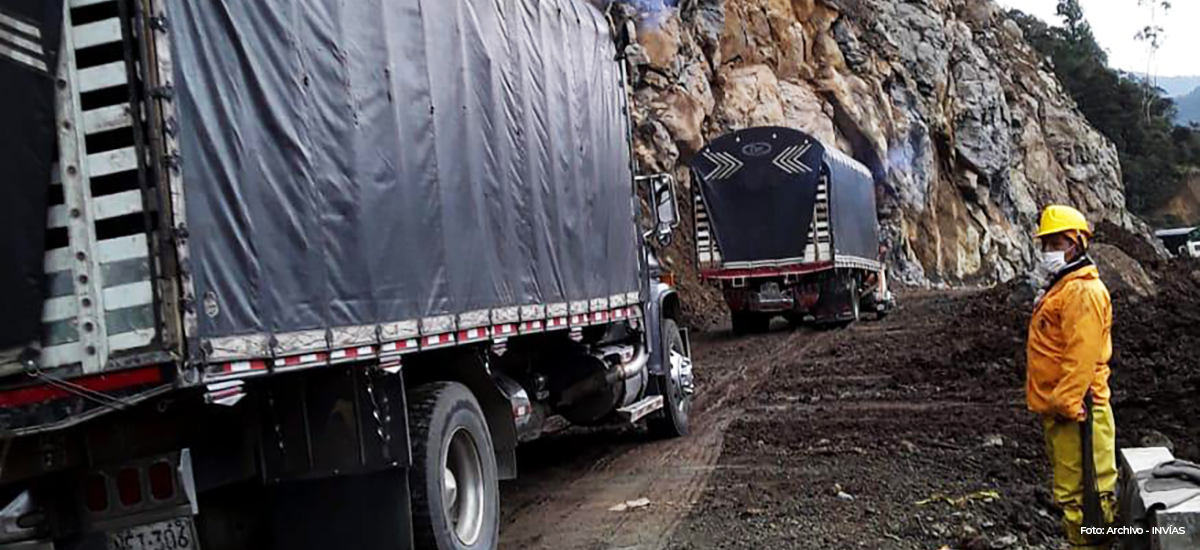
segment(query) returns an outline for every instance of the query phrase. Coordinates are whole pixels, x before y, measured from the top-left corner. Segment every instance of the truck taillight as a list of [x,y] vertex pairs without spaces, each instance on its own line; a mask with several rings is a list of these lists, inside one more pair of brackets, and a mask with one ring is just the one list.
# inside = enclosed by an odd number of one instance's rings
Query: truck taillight
[[95,474],[87,477],[84,483],[84,498],[87,509],[91,512],[101,512],[105,510],[108,502],[106,480],[104,476],[99,474]]
[[118,473],[117,482],[118,495],[121,503],[125,506],[132,506],[142,501],[142,492],[140,478],[137,468],[124,468]]
[[662,272],[659,277],[660,281],[665,284],[672,287],[676,286],[676,278],[673,272]]
[[174,468],[168,462],[159,462],[150,466],[148,473],[151,494],[155,500],[166,500],[171,498],[174,494]]

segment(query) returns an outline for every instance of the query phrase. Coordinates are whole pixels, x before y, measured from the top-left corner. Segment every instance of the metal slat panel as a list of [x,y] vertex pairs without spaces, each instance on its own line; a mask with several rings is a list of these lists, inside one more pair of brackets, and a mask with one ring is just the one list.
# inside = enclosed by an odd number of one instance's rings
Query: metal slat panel
[[51,229],[65,227],[67,226],[68,218],[68,208],[64,205],[56,205],[49,208],[47,216],[47,223],[46,228]]
[[153,303],[153,287],[149,280],[134,283],[107,288],[103,290],[104,310],[109,311]]
[[48,299],[43,302],[43,308],[42,319],[43,323],[67,319],[76,315],[78,311],[78,300],[73,296],[68,296]]
[[105,176],[125,171],[137,169],[137,159],[135,147],[128,147],[121,149],[88,155],[87,159],[89,174],[92,178]]
[[93,134],[132,126],[132,117],[129,113],[129,104],[120,104],[83,112],[85,134]]
[[46,251],[44,258],[44,273],[52,273],[71,269],[72,263],[72,254],[69,248],[64,247]]
[[94,199],[94,208],[93,217],[98,220],[111,218],[142,212],[142,196],[140,190],[132,190],[98,197]]
[[81,70],[78,73],[80,91],[84,93],[111,87],[125,85],[128,80],[124,61],[118,61]]
[[66,344],[46,347],[42,349],[39,359],[39,364],[45,367],[55,367],[69,364],[82,362],[84,355],[84,350],[82,345],[77,342]]
[[97,258],[100,263],[106,263],[148,256],[147,235],[139,234],[100,241],[97,245]]
[[108,336],[109,350],[125,350],[143,347],[149,345],[153,340],[155,333],[155,329],[144,329]]
[[116,1],[114,0],[70,0],[70,8],[77,8],[106,3]]
[[77,50],[95,46],[122,41],[122,32],[119,18],[113,18],[74,27],[74,45]]

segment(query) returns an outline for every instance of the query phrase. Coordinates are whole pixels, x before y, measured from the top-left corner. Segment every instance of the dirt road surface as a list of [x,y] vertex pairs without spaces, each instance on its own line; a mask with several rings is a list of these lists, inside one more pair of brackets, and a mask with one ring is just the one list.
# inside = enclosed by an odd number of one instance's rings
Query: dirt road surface
[[[681,439],[659,441],[636,429],[569,430],[538,440],[520,451],[520,479],[502,486],[502,548],[606,549],[611,548],[664,548],[702,493],[723,450],[725,434],[733,421],[740,417],[755,388],[781,358],[821,339],[821,335],[783,330],[764,335],[736,339],[727,331],[693,335],[697,384],[704,388],[693,403],[691,434]],[[610,511],[609,507],[643,498],[650,499],[650,505],[623,513]]]
[[[503,487],[502,548],[608,549],[713,548],[929,548],[975,542],[982,549],[996,541],[1030,546],[1048,542],[1055,533],[1036,423],[1023,409],[1019,372],[986,373],[967,366],[954,376],[937,376],[937,363],[925,359],[952,351],[935,349],[956,317],[947,314],[957,301],[974,299],[970,293],[918,293],[906,297],[905,305],[885,320],[864,322],[846,329],[792,329],[777,324],[770,334],[735,339],[727,330],[697,335],[694,344],[700,391],[693,412],[693,434],[680,440],[654,441],[638,429],[566,430],[523,449],[521,479]],[[617,513],[609,507],[643,497],[650,505]]]
[[[698,391],[690,437],[656,442],[637,429],[566,430],[521,449],[522,479],[502,486],[502,547],[606,550],[816,548],[925,549],[1048,549],[1063,546],[1039,421],[1024,405],[1024,343],[1033,290],[1012,283],[985,290],[911,291],[901,295],[899,309],[882,321],[865,321],[841,330],[791,329],[778,324],[770,334],[738,338],[723,330],[694,336]],[[1200,331],[1200,264],[1158,261],[1128,245],[1122,248],[1150,270],[1157,288],[1154,295],[1139,295],[1120,284],[1109,267],[1115,314],[1112,388],[1119,447],[1169,445],[1181,459],[1200,460],[1200,433],[1195,428],[1200,409]],[[619,512],[609,508],[644,497],[650,504]]]

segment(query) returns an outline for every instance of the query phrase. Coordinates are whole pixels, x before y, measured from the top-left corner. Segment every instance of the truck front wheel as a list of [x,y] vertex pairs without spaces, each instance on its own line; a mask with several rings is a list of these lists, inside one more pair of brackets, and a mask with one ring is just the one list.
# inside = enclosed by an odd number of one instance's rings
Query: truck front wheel
[[662,319],[662,344],[665,352],[664,359],[668,372],[660,377],[658,381],[664,400],[662,414],[648,419],[648,425],[654,435],[666,438],[679,437],[688,434],[691,399],[693,391],[692,385],[691,360],[687,353],[680,330],[673,319]]
[[468,389],[460,383],[440,382],[417,387],[409,396],[410,429],[412,442],[413,464],[410,473],[413,513],[413,535],[417,548],[428,550],[446,550],[493,549],[498,545],[499,515],[498,477],[492,442],[480,405]]

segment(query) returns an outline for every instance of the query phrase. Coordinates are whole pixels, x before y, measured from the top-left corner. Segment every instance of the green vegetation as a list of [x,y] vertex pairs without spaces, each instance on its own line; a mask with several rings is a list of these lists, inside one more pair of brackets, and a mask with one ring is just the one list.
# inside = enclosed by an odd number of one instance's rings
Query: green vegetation
[[1022,28],[1026,38],[1034,48],[1051,59],[1058,77],[1091,124],[1116,144],[1119,153],[1124,177],[1128,208],[1136,214],[1148,214],[1180,192],[1184,184],[1184,172],[1190,167],[1200,166],[1200,130],[1175,125],[1177,106],[1161,90],[1147,86],[1143,79],[1108,67],[1106,54],[1096,41],[1077,0],[1059,0],[1058,13],[1062,18],[1062,26],[1051,26],[1036,18],[1015,10],[1009,14]]

